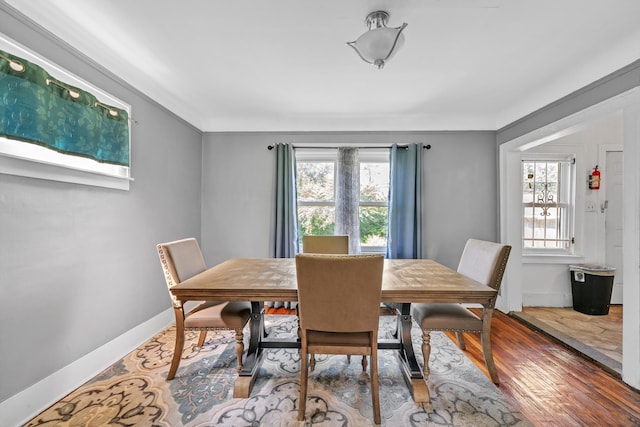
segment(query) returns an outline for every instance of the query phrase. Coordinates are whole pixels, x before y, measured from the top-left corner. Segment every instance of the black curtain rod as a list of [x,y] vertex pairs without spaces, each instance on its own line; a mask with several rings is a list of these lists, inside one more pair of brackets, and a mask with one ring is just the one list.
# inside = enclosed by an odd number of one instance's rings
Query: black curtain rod
[[[293,148],[314,149],[334,149],[341,148],[338,146],[311,146],[295,147]],[[355,148],[364,149],[392,148],[390,146],[355,146]],[[431,149],[431,144],[423,145],[423,149],[427,149],[427,150]],[[399,148],[407,149],[409,147],[405,145],[398,145]],[[268,150],[272,150],[276,146],[272,145],[268,145]]]

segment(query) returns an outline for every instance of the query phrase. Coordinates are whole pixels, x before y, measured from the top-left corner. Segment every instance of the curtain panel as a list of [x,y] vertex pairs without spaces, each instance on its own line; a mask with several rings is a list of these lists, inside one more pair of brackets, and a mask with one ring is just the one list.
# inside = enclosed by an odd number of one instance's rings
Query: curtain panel
[[[275,195],[270,256],[278,258],[293,258],[298,252],[297,196],[295,175],[296,167],[294,150],[292,144],[277,143],[274,147],[276,151],[275,172]],[[276,307],[294,308],[297,303],[273,301],[269,301],[267,306]]]
[[359,214],[360,180],[360,169],[358,157],[358,149],[353,147],[340,147],[338,151],[336,182],[336,193],[335,204],[336,208],[335,227],[335,235],[349,235],[349,253],[354,254],[360,254],[360,223]]
[[276,173],[275,182],[275,201],[273,217],[271,255],[272,257],[281,258],[290,258],[295,256],[298,251],[297,199],[295,179],[295,158],[293,146],[290,144],[279,143],[275,145],[276,154],[275,169]]
[[129,127],[127,111],[101,103],[93,94],[56,79],[50,75],[43,68],[24,59],[0,50],[0,136],[39,145],[65,154],[89,158],[99,162],[129,166]]
[[393,144],[390,153],[390,184],[389,207],[389,222],[387,252],[387,258],[419,259],[423,257],[422,250],[423,231],[422,216],[423,190],[422,186],[423,166],[423,144],[409,144],[407,148],[398,148],[397,144]]

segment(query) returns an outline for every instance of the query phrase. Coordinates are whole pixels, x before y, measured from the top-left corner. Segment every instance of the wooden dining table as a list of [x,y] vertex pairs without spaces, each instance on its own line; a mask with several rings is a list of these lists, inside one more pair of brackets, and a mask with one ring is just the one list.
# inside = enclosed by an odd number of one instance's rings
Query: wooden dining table
[[[295,260],[291,258],[231,258],[174,286],[171,291],[181,302],[192,301],[251,301],[252,310],[249,325],[249,343],[243,365],[234,385],[233,397],[246,398],[250,395],[264,351],[271,348],[300,348],[300,340],[296,338],[273,338],[265,328],[264,301],[297,301],[297,286]],[[471,279],[435,261],[426,259],[385,259],[384,265],[381,302],[398,304],[396,329],[390,338],[379,338],[378,350],[396,350],[399,358],[401,370],[415,402],[429,402],[428,377],[428,363],[426,360],[424,372],[418,364],[411,337],[411,303],[431,302],[480,304],[484,307],[483,316],[492,316],[493,301],[497,296],[496,290]]]

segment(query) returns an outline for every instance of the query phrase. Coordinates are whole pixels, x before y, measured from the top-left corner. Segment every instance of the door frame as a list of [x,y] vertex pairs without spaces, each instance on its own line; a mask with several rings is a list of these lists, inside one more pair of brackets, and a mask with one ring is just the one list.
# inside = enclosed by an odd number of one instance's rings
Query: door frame
[[[624,144],[600,144],[598,147],[598,163],[599,167],[602,171],[603,176],[605,176],[607,172],[607,152],[622,152],[624,157]],[[598,242],[606,242],[606,214],[599,215],[597,230],[598,230]],[[597,209],[601,209],[606,200],[608,200],[607,193],[610,190],[605,181],[598,195],[598,204]],[[606,244],[603,244],[598,248],[597,259],[606,260]],[[624,262],[622,271],[615,271],[616,276],[624,278]]]

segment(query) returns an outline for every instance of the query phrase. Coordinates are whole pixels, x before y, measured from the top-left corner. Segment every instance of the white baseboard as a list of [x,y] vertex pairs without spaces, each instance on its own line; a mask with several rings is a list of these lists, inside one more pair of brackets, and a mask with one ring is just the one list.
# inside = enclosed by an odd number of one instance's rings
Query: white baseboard
[[166,310],[61,369],[28,388],[11,397],[0,404],[0,425],[8,427],[22,425],[75,389],[89,380],[168,326],[175,320],[172,308]]
[[522,305],[528,307],[571,307],[573,303],[571,294],[561,293],[543,293],[545,294],[529,293],[524,292],[522,296]]

